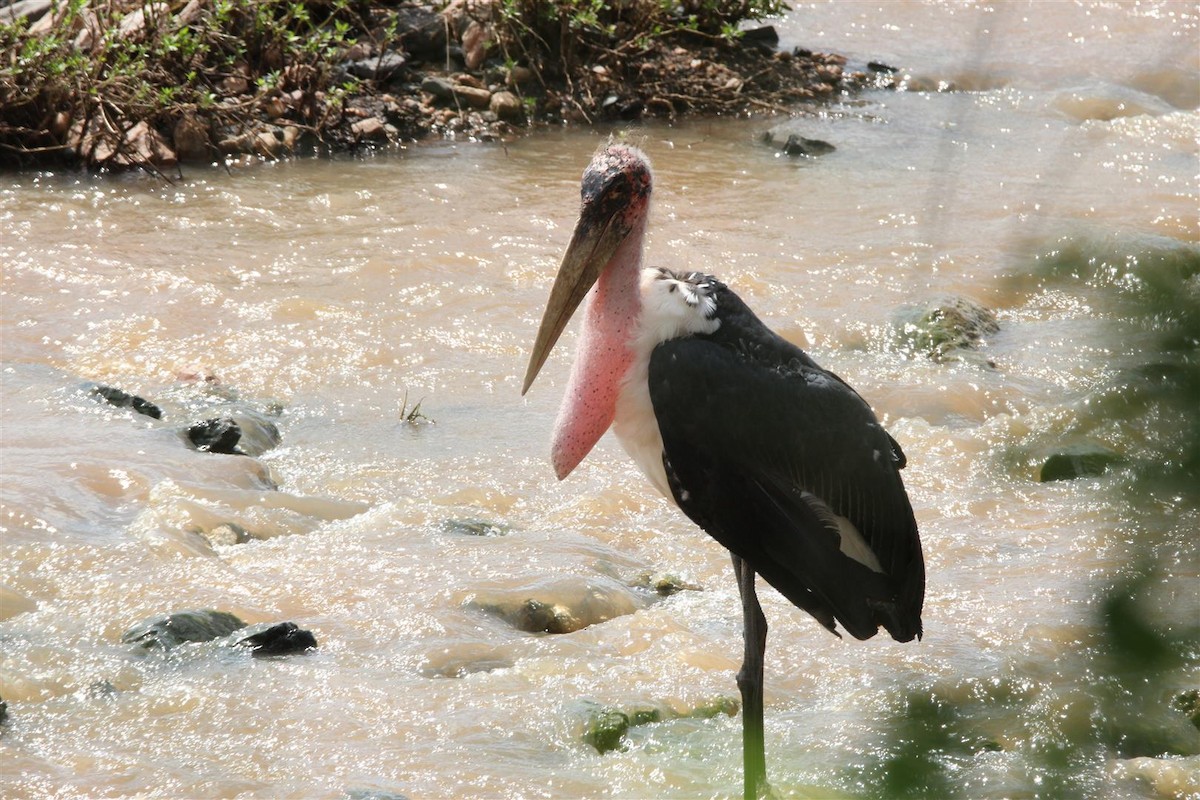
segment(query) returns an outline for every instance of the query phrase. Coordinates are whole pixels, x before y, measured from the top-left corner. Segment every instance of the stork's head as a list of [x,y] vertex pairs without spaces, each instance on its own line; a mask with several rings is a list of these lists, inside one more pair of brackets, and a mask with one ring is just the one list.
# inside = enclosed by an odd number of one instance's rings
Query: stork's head
[[587,293],[606,269],[623,266],[617,262],[630,254],[622,247],[632,235],[638,235],[637,250],[640,256],[640,235],[644,229],[651,194],[652,176],[649,161],[641,151],[630,145],[611,143],[596,154],[583,173],[581,189],[582,203],[579,218],[555,279],[530,358],[522,390],[523,395],[529,388],[573,314]]

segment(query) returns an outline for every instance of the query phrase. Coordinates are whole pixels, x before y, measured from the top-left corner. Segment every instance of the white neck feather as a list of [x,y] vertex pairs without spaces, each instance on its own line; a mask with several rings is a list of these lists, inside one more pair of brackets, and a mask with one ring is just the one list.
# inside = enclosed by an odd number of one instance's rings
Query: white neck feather
[[651,353],[662,342],[690,335],[713,333],[721,323],[715,317],[715,300],[707,290],[711,285],[683,279],[668,271],[657,268],[646,268],[641,271],[640,281],[642,308],[633,345],[633,363],[623,379],[617,403],[613,429],[625,450],[657,489],[668,499],[672,498],[662,462],[662,440],[649,395],[648,370]]

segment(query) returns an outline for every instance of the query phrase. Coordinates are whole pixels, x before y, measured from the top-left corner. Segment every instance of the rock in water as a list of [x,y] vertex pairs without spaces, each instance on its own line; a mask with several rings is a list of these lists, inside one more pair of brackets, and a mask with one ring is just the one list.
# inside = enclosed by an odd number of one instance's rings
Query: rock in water
[[1071,452],[1056,453],[1048,457],[1040,469],[1039,478],[1041,482],[1072,479],[1082,477],[1095,477],[1104,474],[1110,466],[1123,463],[1122,457],[1117,453],[1103,449],[1082,449]]
[[624,739],[630,728],[676,718],[710,719],[721,714],[734,717],[740,710],[740,701],[727,697],[718,697],[690,709],[659,708],[643,705],[624,710],[610,706],[601,707],[586,703],[590,708],[583,737],[584,741],[591,745],[601,754],[615,750],[624,749]]
[[157,419],[161,419],[162,411],[158,406],[138,396],[130,394],[115,387],[100,384],[94,386],[91,390],[91,394],[104,400],[115,407],[126,407],[131,408],[136,412]]
[[978,303],[963,297],[945,297],[925,304],[900,309],[896,316],[896,338],[901,349],[912,355],[923,354],[936,361],[953,360],[959,351],[968,350],[978,344],[987,336],[998,332],[1000,328],[996,314]]
[[244,455],[242,451],[236,447],[241,437],[241,429],[237,422],[228,418],[214,418],[196,424],[187,429],[186,435],[188,439],[196,449],[214,453]]
[[209,641],[226,636],[246,626],[244,622],[231,613],[207,609],[181,611],[164,617],[158,617],[139,623],[124,633],[121,638],[122,642],[136,645],[147,650],[169,650],[185,643],[196,643]]
[[410,800],[407,796],[402,794],[386,791],[371,789],[348,789],[345,794],[345,800]]
[[464,535],[487,537],[507,535],[511,529],[509,525],[478,519],[465,518],[463,519],[446,519],[441,524],[441,529],[446,532]]
[[794,134],[789,136],[782,148],[782,152],[789,156],[806,156],[813,157],[826,154],[835,150],[835,146],[822,140],[803,137]]
[[243,647],[249,649],[254,657],[279,656],[305,652],[318,646],[314,635],[309,631],[301,629],[293,622],[280,623],[239,639],[232,645],[236,647]]
[[202,530],[201,535],[213,545],[230,545],[241,544],[257,538],[249,533],[239,524],[232,522],[226,522],[215,526],[208,530]]
[[602,754],[622,748],[622,740],[630,726],[630,719],[625,713],[617,709],[609,708],[604,708],[598,710],[588,721],[587,728],[583,739],[595,748],[598,753]]

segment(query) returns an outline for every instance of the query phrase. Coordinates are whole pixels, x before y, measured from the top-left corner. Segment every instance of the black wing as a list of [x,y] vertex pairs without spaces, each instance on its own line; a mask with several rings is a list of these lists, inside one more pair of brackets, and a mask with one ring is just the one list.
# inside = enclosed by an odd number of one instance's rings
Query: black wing
[[[733,293],[721,286],[718,295],[720,327],[716,333],[660,343],[650,357],[650,394],[664,443],[664,463],[675,501],[692,520],[754,568],[767,582],[834,632],[836,619],[856,638],[870,638],[881,624],[900,642],[921,636],[924,569],[916,523],[899,472],[904,457],[862,398],[840,378],[820,368],[811,358],[767,329]],[[877,559],[844,553],[837,516],[850,521]]]

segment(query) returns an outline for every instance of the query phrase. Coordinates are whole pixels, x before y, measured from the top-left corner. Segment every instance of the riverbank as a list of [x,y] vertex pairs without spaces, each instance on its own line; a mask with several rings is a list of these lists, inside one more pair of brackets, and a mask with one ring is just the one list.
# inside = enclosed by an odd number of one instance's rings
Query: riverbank
[[670,18],[656,3],[619,11],[559,3],[551,17],[535,3],[388,4],[347,0],[300,2],[225,0],[116,1],[99,7],[45,0],[20,0],[0,10],[0,164],[19,167],[58,165],[96,169],[136,167],[166,173],[185,163],[285,157],[294,153],[351,151],[432,137],[505,140],[530,127],[658,117],[788,112],[800,103],[844,95],[889,76],[886,67],[848,69],[842,56],[799,49],[781,52],[771,26],[749,27],[752,17],[783,9],[779,3],[728,3]]

